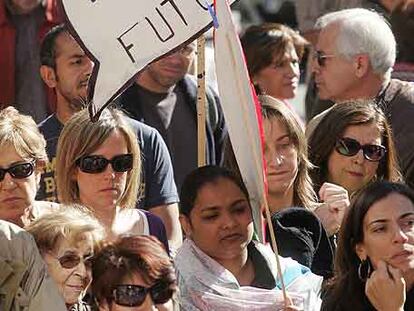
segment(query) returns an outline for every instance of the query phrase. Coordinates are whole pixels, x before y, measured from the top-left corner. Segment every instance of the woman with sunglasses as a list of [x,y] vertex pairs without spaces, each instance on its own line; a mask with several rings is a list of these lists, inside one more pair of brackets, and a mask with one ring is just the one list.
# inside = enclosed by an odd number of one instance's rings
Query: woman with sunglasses
[[401,175],[399,171],[390,127],[381,111],[376,107],[371,100],[345,102],[335,105],[323,118],[313,131],[309,139],[309,147],[310,159],[315,168],[310,172],[317,191],[324,182],[331,182],[342,186],[351,194],[360,189],[365,185],[375,180],[401,181]]
[[41,174],[48,162],[46,151],[46,143],[44,138],[39,131],[34,121],[30,116],[22,115],[14,107],[8,107],[0,111],[0,219],[14,223],[22,227],[41,214],[57,207],[54,203],[35,201],[35,198],[39,183]]
[[242,45],[246,59],[249,74],[258,94],[266,94],[283,101],[287,105],[287,99],[291,99],[295,97],[300,77],[300,73],[299,64],[308,43],[301,35],[290,28],[284,25],[273,23],[268,23],[249,27],[241,38]]
[[164,226],[158,217],[148,212],[135,208],[140,187],[141,165],[140,151],[135,134],[123,113],[116,109],[104,109],[98,121],[92,122],[89,117],[88,111],[85,109],[76,114],[65,124],[58,141],[56,161],[56,178],[59,201],[66,204],[79,203],[89,208],[106,229],[108,236],[114,236],[124,233],[155,235],[169,249]]
[[64,299],[68,310],[75,311],[85,311],[89,310],[88,306],[81,301],[91,281],[91,259],[93,255],[93,249],[104,237],[104,230],[100,223],[85,209],[79,206],[74,205],[72,206],[63,206],[58,210],[47,214],[40,217],[34,221],[27,227],[27,231],[32,234],[43,258],[47,265],[49,274],[54,280],[60,293]]
[[111,243],[102,248],[95,256],[93,260],[92,271],[93,278],[92,287],[92,292],[97,302],[99,311],[150,311],[154,310],[169,311],[173,311],[173,305],[172,298],[177,291],[176,276],[172,262],[163,248],[163,246],[155,237],[149,236],[125,236],[120,238],[115,242]]
[[367,186],[356,195],[352,203],[341,227],[335,263],[335,276],[328,284],[321,311],[348,311],[383,310],[391,311],[414,310],[414,192],[403,184],[378,181]]

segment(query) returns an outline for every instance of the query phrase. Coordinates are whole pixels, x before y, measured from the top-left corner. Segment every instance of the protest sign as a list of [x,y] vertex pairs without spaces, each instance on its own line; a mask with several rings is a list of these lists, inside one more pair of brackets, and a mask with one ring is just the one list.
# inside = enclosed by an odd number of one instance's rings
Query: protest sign
[[[93,119],[97,119],[103,108],[117,97],[134,79],[135,75],[151,62],[176,49],[181,45],[194,39],[200,34],[206,31],[212,24],[212,17],[208,8],[214,0],[130,0],[116,1],[94,0],[61,0],[63,12],[75,37],[95,64],[90,81],[87,99],[90,103],[89,110]],[[230,0],[230,4],[236,0]]]

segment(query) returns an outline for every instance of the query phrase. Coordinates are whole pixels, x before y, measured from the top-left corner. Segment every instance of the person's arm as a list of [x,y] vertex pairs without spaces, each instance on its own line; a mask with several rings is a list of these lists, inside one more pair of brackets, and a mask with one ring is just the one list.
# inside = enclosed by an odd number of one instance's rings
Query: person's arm
[[181,246],[183,237],[179,220],[179,212],[177,202],[172,204],[168,204],[155,206],[150,208],[150,212],[160,217],[164,224],[170,248],[171,253],[174,254],[177,249]]

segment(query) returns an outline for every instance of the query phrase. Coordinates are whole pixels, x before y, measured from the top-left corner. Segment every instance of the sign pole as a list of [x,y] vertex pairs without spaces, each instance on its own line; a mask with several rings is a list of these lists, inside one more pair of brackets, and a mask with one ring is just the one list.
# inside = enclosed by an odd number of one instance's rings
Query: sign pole
[[205,36],[201,35],[197,40],[197,113],[198,153],[198,166],[200,167],[206,165],[206,100],[206,95],[205,72]]

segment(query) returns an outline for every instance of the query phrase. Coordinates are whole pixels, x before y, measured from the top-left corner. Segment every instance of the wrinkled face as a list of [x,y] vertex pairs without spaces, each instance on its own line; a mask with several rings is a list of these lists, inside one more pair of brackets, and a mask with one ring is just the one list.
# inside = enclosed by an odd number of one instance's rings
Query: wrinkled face
[[[8,173],[6,173],[4,179],[0,183],[0,219],[9,221],[18,225],[21,226],[23,225],[21,218],[26,209],[30,207],[34,202],[41,173],[41,168],[35,168],[35,171],[29,176],[25,178],[14,178]],[[0,169],[6,169],[16,164],[31,162],[33,159],[24,159],[18,154],[13,146],[8,144],[0,147]]]
[[266,162],[268,187],[269,195],[284,195],[288,190],[292,188],[298,172],[298,155],[297,150],[284,124],[277,118],[271,118],[269,119],[264,119],[263,124],[265,136],[265,142],[264,155]]
[[295,96],[298,85],[300,73],[299,66],[299,59],[293,45],[289,44],[282,58],[283,59],[276,59],[269,65],[260,71],[253,77],[253,81],[258,84],[261,91],[266,94],[279,99],[289,99]]
[[[96,210],[112,210],[116,207],[125,191],[126,187],[128,172],[115,172],[109,163],[103,172],[94,174],[83,172],[78,168],[76,168],[76,179],[79,190],[79,195],[81,203]],[[109,160],[118,155],[127,154],[128,152],[128,146],[124,135],[118,130],[114,130],[99,148],[94,151],[91,155],[99,155]]]
[[218,261],[235,259],[239,258],[247,253],[247,245],[251,242],[253,231],[253,224],[251,211],[249,203],[246,197],[236,184],[227,178],[220,178],[215,181],[204,185],[198,192],[190,218],[182,217],[182,223],[187,236],[192,239],[197,246],[208,255]]
[[166,92],[180,80],[181,80],[188,71],[190,66],[191,65],[195,55],[195,43],[191,43],[180,50],[149,65],[143,73],[146,82],[149,89],[158,92]]
[[365,216],[363,222],[363,241],[356,246],[356,251],[360,259],[365,259],[369,257],[374,267],[377,267],[379,259],[382,260],[394,267],[399,269],[404,272],[414,269],[414,204],[406,197],[397,193],[392,193],[378,201],[371,206]]
[[42,0],[10,0],[11,4],[18,14],[27,14],[31,12],[34,9],[41,4]]
[[[74,244],[63,238],[58,241],[58,244],[53,251],[42,254],[48,268],[48,272],[54,280],[67,305],[72,305],[78,302],[84,295],[92,279],[91,268],[89,260],[93,254],[93,244],[90,234],[85,234],[84,238]],[[61,266],[59,259],[79,256],[81,259],[79,263],[72,268],[65,268]]]
[[82,106],[80,99],[85,99],[87,96],[87,92],[88,82],[93,68],[93,64],[79,45],[71,35],[65,32],[58,36],[55,43],[56,53],[55,85],[51,85],[56,89],[58,104],[65,101],[73,111],[78,111]]
[[[328,181],[341,186],[348,190],[348,192],[352,193],[360,189],[374,178],[380,162],[373,162],[366,159],[361,149],[355,156],[345,156],[340,154],[334,149],[328,159]],[[347,127],[341,137],[351,138],[357,140],[361,145],[370,144],[381,145],[382,141],[380,132],[378,128],[375,124],[365,124],[363,125],[354,125]]]
[[336,51],[335,43],[338,32],[337,26],[333,25],[329,25],[321,31],[318,40],[316,47],[315,49],[327,57],[323,59],[324,65],[319,65],[316,59],[313,59],[312,66],[313,64],[312,70],[315,75],[315,82],[318,90],[318,94],[321,99],[327,99],[337,101],[349,100],[354,88],[359,84],[358,80],[355,75],[353,62],[346,59]]

